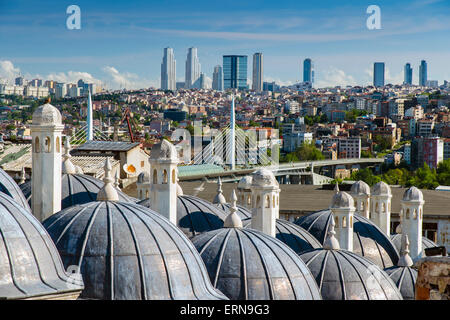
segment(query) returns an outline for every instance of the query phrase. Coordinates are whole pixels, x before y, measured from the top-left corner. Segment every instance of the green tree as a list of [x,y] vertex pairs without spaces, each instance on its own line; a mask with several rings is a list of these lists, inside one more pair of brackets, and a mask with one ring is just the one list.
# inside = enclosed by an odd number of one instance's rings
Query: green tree
[[308,143],[304,142],[300,147],[299,146],[295,152],[296,157],[301,161],[312,160],[321,160],[325,159],[325,158],[319,149],[316,148],[313,143]]
[[440,185],[450,186],[450,159],[448,159],[441,162],[439,163],[436,171],[437,175],[437,179]]
[[431,170],[429,166],[425,163],[424,163],[423,167],[416,170],[414,177],[413,175],[410,179],[409,178],[406,184],[407,187],[414,186],[415,186],[422,189],[435,189],[439,184],[437,177],[436,170]]
[[370,186],[372,186],[378,182],[381,181],[381,177],[373,174],[372,170],[369,168],[365,168],[353,172],[351,175],[350,180],[358,181],[360,180],[365,182]]

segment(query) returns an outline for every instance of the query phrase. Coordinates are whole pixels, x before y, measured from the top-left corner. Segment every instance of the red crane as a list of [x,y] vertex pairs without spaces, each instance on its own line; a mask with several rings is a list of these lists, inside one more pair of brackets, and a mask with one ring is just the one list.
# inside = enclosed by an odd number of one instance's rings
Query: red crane
[[130,136],[131,142],[135,142],[135,141],[130,122],[130,118],[131,114],[130,109],[127,107],[120,122],[121,125],[125,119],[126,119],[128,127],[129,134]]

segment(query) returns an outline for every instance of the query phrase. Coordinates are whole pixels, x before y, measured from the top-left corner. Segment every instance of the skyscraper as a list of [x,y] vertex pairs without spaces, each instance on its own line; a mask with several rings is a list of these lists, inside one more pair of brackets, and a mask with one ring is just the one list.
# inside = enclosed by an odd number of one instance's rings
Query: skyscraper
[[411,63],[407,63],[404,68],[404,84],[408,85],[412,85],[412,73],[413,71],[410,64]]
[[192,47],[188,49],[188,50],[186,62],[185,77],[185,88],[189,89],[192,88],[198,88],[200,87],[198,82],[200,75],[201,71],[200,73],[201,68],[197,54],[197,48]]
[[173,48],[164,48],[164,53],[163,60],[161,66],[161,90],[176,90],[176,62],[174,58]]
[[419,86],[426,86],[427,82],[427,64],[425,60],[422,60],[420,65],[419,68]]
[[223,74],[222,67],[219,65],[218,65],[214,67],[213,80],[212,85],[212,89],[215,90],[219,91],[223,91],[224,84],[223,79]]
[[383,87],[385,83],[385,63],[383,62],[375,62],[374,64],[373,81],[373,85],[376,87]]
[[303,65],[303,82],[308,82],[312,85],[314,81],[314,67],[311,59],[309,58],[308,58],[304,60]]
[[223,58],[224,90],[225,89],[233,88],[241,90],[243,89],[247,89],[247,56],[237,55],[224,55]]
[[252,86],[252,90],[254,90],[258,92],[261,92],[263,88],[263,57],[262,53],[255,53],[253,56],[253,71]]

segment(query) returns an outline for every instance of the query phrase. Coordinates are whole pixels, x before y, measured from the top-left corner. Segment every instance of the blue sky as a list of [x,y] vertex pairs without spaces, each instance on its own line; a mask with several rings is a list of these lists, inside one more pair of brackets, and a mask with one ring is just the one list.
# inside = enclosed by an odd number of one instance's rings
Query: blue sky
[[[161,60],[163,48],[169,46],[174,48],[177,65],[177,80],[184,80],[186,54],[188,47],[197,46],[202,70],[210,79],[215,65],[222,64],[222,54],[247,54],[251,65],[251,56],[255,51],[264,53],[264,81],[275,80],[283,84],[292,83],[302,79],[302,60],[309,57],[315,62],[316,86],[370,84],[374,61],[386,61],[387,82],[398,83],[403,82],[403,65],[409,61],[413,68],[413,82],[418,83],[418,65],[423,58],[428,62],[428,78],[442,82],[450,79],[450,0],[352,1],[319,0],[313,1],[233,1],[181,1],[177,0],[121,1],[13,1],[0,0],[0,78],[11,78],[20,72],[28,77],[52,78],[59,81],[74,81],[81,77],[115,88],[122,86],[137,88],[159,85]],[[73,3],[81,8],[81,30],[67,30],[66,25],[66,8]],[[368,16],[365,9],[370,5],[378,5],[381,9],[381,30],[367,30],[366,23]],[[251,79],[250,67],[247,76]]]

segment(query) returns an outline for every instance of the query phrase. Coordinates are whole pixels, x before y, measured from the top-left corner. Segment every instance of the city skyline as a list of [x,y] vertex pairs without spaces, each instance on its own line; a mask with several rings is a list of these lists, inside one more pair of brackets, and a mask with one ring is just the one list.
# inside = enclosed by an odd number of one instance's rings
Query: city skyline
[[[443,40],[450,26],[439,21],[448,21],[449,2],[445,1],[430,0],[411,3],[403,1],[393,4],[379,0],[382,16],[382,30],[370,30],[366,28],[366,4],[360,4],[349,1],[338,5],[330,1],[324,1],[319,4],[305,4],[299,9],[295,2],[288,1],[281,4],[265,3],[258,10],[250,4],[240,5],[238,10],[233,10],[234,19],[227,19],[215,4],[202,1],[187,5],[175,0],[170,4],[149,3],[132,1],[126,4],[107,4],[101,1],[93,5],[86,1],[79,1],[82,18],[81,30],[69,30],[65,29],[66,7],[62,4],[52,1],[36,4],[0,3],[0,41],[7,43],[0,56],[0,77],[10,77],[21,73],[28,78],[39,78],[70,82],[84,77],[86,81],[102,81],[108,88],[125,88],[160,87],[161,50],[168,46],[174,49],[175,60],[185,61],[187,48],[192,47],[198,48],[198,57],[202,64],[202,70],[211,80],[214,67],[222,62],[222,55],[232,54],[252,56],[256,51],[264,54],[264,81],[275,81],[281,85],[292,84],[302,80],[300,69],[303,60],[308,57],[315,61],[315,87],[354,85],[369,85],[372,81],[372,65],[374,61],[384,61],[386,65],[386,83],[402,84],[404,79],[403,69],[406,62],[410,62],[413,69],[413,83],[418,84],[420,60],[428,61],[428,78],[442,82],[450,79],[448,60],[450,45]],[[184,81],[184,62],[176,66],[177,81]],[[440,52],[431,49],[439,40]],[[42,43],[42,35],[49,40]],[[417,42],[422,43],[418,49]]]

